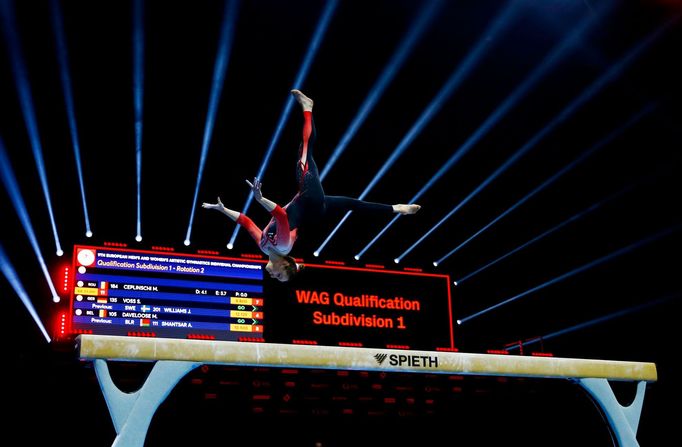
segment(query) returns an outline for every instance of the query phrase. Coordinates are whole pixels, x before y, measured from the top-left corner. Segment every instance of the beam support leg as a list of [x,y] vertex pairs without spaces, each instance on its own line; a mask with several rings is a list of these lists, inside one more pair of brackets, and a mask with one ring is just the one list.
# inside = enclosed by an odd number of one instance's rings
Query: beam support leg
[[607,379],[584,378],[578,380],[578,383],[588,392],[601,408],[605,415],[619,443],[620,447],[639,447],[636,435],[640,419],[646,386],[646,381],[638,381],[636,394],[632,403],[628,406],[621,405],[616,398],[610,385]]
[[112,447],[143,447],[149,425],[157,409],[170,393],[178,382],[189,372],[202,364],[182,361],[157,361],[142,387],[138,391],[131,393],[122,392],[113,382],[106,361],[101,359],[95,359],[94,363],[96,375],[106,402],[110,412],[117,435]]

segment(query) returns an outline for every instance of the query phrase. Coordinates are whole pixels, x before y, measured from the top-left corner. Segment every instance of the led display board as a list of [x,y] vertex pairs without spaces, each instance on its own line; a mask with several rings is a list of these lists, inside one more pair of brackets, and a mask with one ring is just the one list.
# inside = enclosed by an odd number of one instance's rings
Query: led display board
[[337,346],[388,347],[430,350],[454,348],[449,275],[409,271],[388,270],[381,266],[357,267],[312,263],[293,281],[284,284],[268,277],[264,260],[245,259],[108,247],[74,246],[72,273],[70,285],[70,332],[99,334],[224,340],[231,341],[314,344]]

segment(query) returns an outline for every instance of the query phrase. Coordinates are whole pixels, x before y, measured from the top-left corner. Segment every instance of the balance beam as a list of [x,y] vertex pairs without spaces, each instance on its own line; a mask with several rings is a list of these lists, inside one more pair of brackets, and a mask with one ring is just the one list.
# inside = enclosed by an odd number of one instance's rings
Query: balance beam
[[[81,359],[94,361],[96,374],[109,409],[117,434],[113,446],[142,447],[149,424],[156,410],[184,375],[203,364],[375,371],[567,379],[579,383],[600,406],[622,447],[639,447],[636,437],[646,385],[657,380],[656,366],[652,363],[546,357],[537,357],[445,352],[280,344],[128,337],[95,335],[79,335],[77,339],[78,354]],[[138,391],[130,394],[121,392],[112,382],[106,360],[137,361],[156,361],[148,378]],[[635,400],[628,406],[622,406],[617,400],[609,384],[609,380],[638,382]]]

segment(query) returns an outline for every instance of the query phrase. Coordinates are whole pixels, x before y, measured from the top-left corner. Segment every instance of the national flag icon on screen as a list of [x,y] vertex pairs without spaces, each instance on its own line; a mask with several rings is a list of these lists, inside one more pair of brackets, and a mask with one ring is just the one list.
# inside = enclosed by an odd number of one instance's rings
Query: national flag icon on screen
[[107,317],[109,311],[101,309],[99,311],[99,317],[102,318]]
[[140,319],[140,326],[142,327],[146,327],[150,326],[150,319]]
[[107,303],[108,301],[106,297],[97,297],[97,303]]

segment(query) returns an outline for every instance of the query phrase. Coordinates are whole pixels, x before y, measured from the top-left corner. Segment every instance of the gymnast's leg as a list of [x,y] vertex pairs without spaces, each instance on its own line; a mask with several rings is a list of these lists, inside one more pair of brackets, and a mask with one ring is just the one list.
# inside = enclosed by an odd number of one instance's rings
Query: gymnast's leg
[[313,101],[298,90],[292,90],[293,95],[302,108],[304,120],[301,143],[299,147],[298,159],[296,172],[299,185],[299,192],[301,193],[309,186],[315,188],[317,193],[322,191],[319,175],[313,156],[313,149],[316,138],[316,132],[313,120],[312,113]]
[[325,195],[322,187],[317,166],[313,157],[313,151],[316,133],[312,115],[313,101],[298,90],[292,90],[291,93],[302,108],[304,120],[301,143],[299,147],[298,158],[296,165],[296,178],[298,186],[298,193],[287,208],[291,228],[299,228],[307,224],[316,222],[324,213],[325,204],[324,199]]
[[313,157],[313,150],[316,134],[315,128],[312,116],[313,101],[298,90],[292,90],[292,93],[302,108],[304,117],[304,122],[302,140],[299,150],[299,159],[297,165],[297,179],[299,186],[299,195],[290,208],[299,221],[317,219],[325,212],[334,210],[384,213],[415,214],[421,207],[415,204],[401,204],[389,205],[370,202],[343,196],[331,196],[325,195],[321,183],[318,170]]
[[325,198],[326,207],[328,211],[353,211],[373,213],[395,213],[404,215],[415,214],[421,207],[415,204],[397,204],[391,205],[373,202],[342,196],[331,196],[327,195]]

